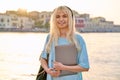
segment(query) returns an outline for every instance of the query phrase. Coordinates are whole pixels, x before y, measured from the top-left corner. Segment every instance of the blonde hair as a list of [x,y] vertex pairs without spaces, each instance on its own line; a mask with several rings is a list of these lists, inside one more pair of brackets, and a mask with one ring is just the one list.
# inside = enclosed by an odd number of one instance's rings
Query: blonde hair
[[51,16],[50,23],[50,35],[49,40],[46,46],[46,50],[49,54],[50,50],[51,47],[52,43],[52,42],[56,42],[54,43],[56,47],[57,44],[58,46],[58,39],[60,35],[60,32],[56,24],[56,15],[58,10],[60,10],[65,11],[68,15],[69,23],[68,21],[69,30],[66,37],[70,43],[74,43],[76,46],[78,51],[79,49],[80,51],[80,45],[79,45],[75,35],[75,30],[76,32],[75,27],[75,18],[74,18],[72,10],[68,7],[66,6],[60,6],[54,10]]

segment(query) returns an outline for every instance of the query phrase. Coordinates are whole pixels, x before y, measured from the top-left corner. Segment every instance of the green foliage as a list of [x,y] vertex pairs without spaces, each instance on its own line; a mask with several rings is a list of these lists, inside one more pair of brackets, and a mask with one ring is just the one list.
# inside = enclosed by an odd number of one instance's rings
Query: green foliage
[[46,27],[48,30],[50,26],[49,22],[46,22],[44,26],[45,29]]
[[35,23],[35,27],[41,28],[45,27],[43,25],[43,21],[36,21]]

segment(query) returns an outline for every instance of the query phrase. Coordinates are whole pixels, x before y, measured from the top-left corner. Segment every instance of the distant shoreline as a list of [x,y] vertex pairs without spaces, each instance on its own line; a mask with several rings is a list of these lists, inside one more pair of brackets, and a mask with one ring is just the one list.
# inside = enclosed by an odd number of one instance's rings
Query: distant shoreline
[[[21,33],[32,33],[30,32],[35,33],[49,33],[49,32],[37,31],[0,31],[0,34],[2,32],[6,33],[11,32],[13,32],[18,33],[16,32]],[[92,31],[94,32],[90,31],[91,32],[88,31],[86,32],[78,32],[81,33],[120,33],[120,32],[114,32],[116,31],[112,32],[96,32]]]
[[[39,33],[49,33],[49,30],[45,29],[47,30],[40,30],[42,29],[37,30],[33,29],[24,29],[10,28],[2,28],[1,27],[0,32],[15,32],[26,33],[30,32]],[[83,33],[120,33],[120,31],[113,31],[115,30],[111,31],[112,30],[108,31],[104,31],[100,30],[101,31],[78,31],[76,32]]]

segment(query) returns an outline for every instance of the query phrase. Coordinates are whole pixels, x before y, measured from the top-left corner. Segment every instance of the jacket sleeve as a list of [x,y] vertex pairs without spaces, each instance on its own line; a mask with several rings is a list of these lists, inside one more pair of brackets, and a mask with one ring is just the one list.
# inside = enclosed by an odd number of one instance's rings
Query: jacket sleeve
[[78,65],[79,65],[84,68],[89,68],[89,64],[88,55],[85,42],[83,38],[82,38],[80,35],[78,39],[81,49],[78,53]]
[[44,58],[47,59],[47,54],[48,54],[46,50],[46,46],[49,39],[49,33],[46,38],[46,40],[44,46],[44,47],[40,56],[40,58]]

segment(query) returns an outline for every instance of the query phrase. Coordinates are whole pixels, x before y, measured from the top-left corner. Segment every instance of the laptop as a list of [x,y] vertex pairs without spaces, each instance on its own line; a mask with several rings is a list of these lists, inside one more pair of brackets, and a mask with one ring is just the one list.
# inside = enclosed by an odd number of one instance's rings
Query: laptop
[[[74,44],[70,44],[68,45],[61,45],[55,46],[55,61],[60,62],[65,65],[71,66],[76,65],[77,65],[77,54],[78,54],[76,46]],[[71,75],[73,74],[77,74],[77,72],[65,71],[61,71],[61,72],[60,76]]]

